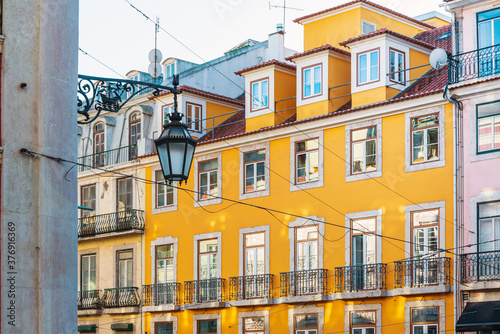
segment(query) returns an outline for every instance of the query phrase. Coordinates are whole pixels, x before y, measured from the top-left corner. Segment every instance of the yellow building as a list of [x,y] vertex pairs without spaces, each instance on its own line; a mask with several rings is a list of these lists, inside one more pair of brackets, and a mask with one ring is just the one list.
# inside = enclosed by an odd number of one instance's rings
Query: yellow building
[[[185,185],[145,184],[144,281],[142,300],[145,333],[167,333],[273,333],[316,334],[445,333],[454,329],[453,254],[454,230],[453,107],[441,97],[447,78],[446,69],[430,70],[428,56],[435,46],[451,45],[449,26],[436,28],[367,1],[359,0],[298,19],[304,26],[305,51],[287,58],[288,62],[271,61],[236,72],[245,78],[246,107],[199,139],[189,181]],[[156,156],[142,157],[145,179],[159,180],[160,166]]]

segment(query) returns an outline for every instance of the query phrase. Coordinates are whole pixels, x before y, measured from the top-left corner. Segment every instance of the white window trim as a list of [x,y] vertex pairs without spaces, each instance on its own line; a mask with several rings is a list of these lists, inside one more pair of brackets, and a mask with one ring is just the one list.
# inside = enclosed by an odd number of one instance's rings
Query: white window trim
[[351,322],[350,316],[351,312],[375,311],[376,321],[375,328],[375,334],[381,334],[382,332],[381,318],[382,314],[382,304],[365,304],[345,305],[345,314],[344,325],[345,333],[351,333],[351,325],[350,320]]
[[132,285],[133,287],[137,287],[140,280],[140,271],[141,266],[140,259],[141,259],[137,252],[136,244],[127,244],[125,245],[113,246],[113,287],[117,288],[116,284],[119,278],[117,277],[118,273],[118,260],[117,256],[116,256],[118,252],[128,250],[132,250],[132,278],[133,276]]
[[290,271],[295,271],[296,264],[295,261],[295,250],[296,242],[295,237],[296,233],[295,232],[296,228],[301,227],[313,225],[318,225],[318,269],[323,269],[323,237],[325,234],[325,227],[324,218],[319,218],[316,216],[308,216],[310,217],[301,218],[289,223],[290,255]]
[[169,313],[163,313],[161,314],[160,314],[150,318],[150,334],[155,334],[155,325],[156,323],[167,322],[172,322],[173,324],[173,334],[176,334],[178,330],[178,321],[177,316],[175,316]]
[[470,251],[464,251],[471,253],[477,252],[477,236],[479,235],[478,226],[478,207],[477,209],[478,204],[485,202],[500,201],[500,192],[499,188],[494,190],[488,190],[481,192],[475,197],[470,197],[469,202],[470,231],[469,236],[471,238],[475,238],[468,241],[474,245],[470,247]]
[[[434,107],[425,109],[407,113],[405,115],[405,173],[441,167],[446,166],[445,159],[445,147],[446,143],[445,138],[445,110],[443,106]],[[414,164],[412,164],[412,155],[411,138],[412,134],[411,127],[411,120],[412,118],[438,113],[439,121],[438,127],[439,139],[438,143],[439,147],[439,159],[434,161],[430,161]]]
[[[81,203],[82,197],[81,199],[81,195],[82,187],[83,187],[95,184],[96,198],[96,204],[94,210],[96,215],[99,215],[99,198],[100,200],[99,191],[99,186],[100,184],[99,179],[88,179],[90,180],[78,181],[78,190],[77,198],[78,202],[76,203]],[[78,210],[78,218],[81,218],[81,210]]]
[[264,251],[265,257],[265,274],[269,274],[270,270],[269,267],[270,263],[270,225],[266,225],[264,226],[260,226],[248,228],[244,228],[239,230],[239,246],[240,253],[239,251],[240,256],[239,265],[239,276],[244,276],[244,261],[245,257],[244,250],[244,234],[264,232],[265,236],[265,247]]
[[197,334],[198,333],[198,329],[197,327],[198,321],[203,320],[217,320],[217,334],[221,334],[221,316],[220,312],[215,314],[197,314],[193,315],[193,334]]
[[178,243],[178,239],[171,236],[165,237],[160,237],[152,241],[150,246],[151,254],[150,252],[151,262],[151,284],[156,284],[156,252],[155,250],[156,246],[164,245],[173,244],[173,282],[177,282],[177,263]]
[[363,26],[364,24],[372,26],[374,29],[374,31],[378,30],[376,28],[376,24],[369,22],[365,20],[361,20],[361,30],[362,34],[366,34],[368,33],[363,33]]
[[[302,78],[301,84],[303,88],[302,91],[302,100],[307,99],[315,97],[322,96],[323,94],[323,65],[322,63],[320,64],[316,64],[308,66],[305,67],[301,69],[302,73]],[[308,71],[306,70],[311,70],[311,95],[306,96],[305,93],[305,71]],[[314,73],[314,69],[316,68],[319,67],[320,69],[320,93],[314,94],[314,84],[315,80]]]
[[[323,161],[324,149],[324,138],[323,131],[317,131],[294,137],[290,138],[290,192],[308,189],[322,187],[324,186],[324,165]],[[295,146],[296,142],[298,142],[312,139],[316,139],[317,138],[319,146],[318,149],[318,181],[307,182],[295,184],[296,180],[296,155]]]
[[301,306],[297,306],[288,310],[288,318],[289,334],[294,334],[294,323],[296,315],[307,314],[317,314],[318,318],[318,334],[323,334],[324,318],[324,307],[319,307],[312,305],[303,305]]
[[[378,119],[371,120],[364,122],[353,124],[346,125],[345,130],[345,170],[346,182],[358,181],[382,176],[382,121],[379,117]],[[368,172],[353,174],[351,172],[352,167],[351,154],[351,146],[352,148],[351,135],[352,131],[358,129],[363,128],[374,126],[376,126],[377,130],[376,137],[376,158],[377,170]]]
[[217,244],[218,248],[217,253],[217,278],[222,278],[221,271],[221,266],[222,262],[221,255],[222,257],[221,242],[222,232],[212,232],[214,233],[209,233],[194,235],[193,240],[194,238],[194,263],[193,280],[199,280],[198,275],[198,269],[199,271],[198,262],[198,241],[202,240],[213,239],[217,239]]
[[487,151],[478,154],[477,125],[478,125],[477,110],[477,106],[479,105],[497,101],[500,102],[500,99],[497,98],[492,100],[491,95],[485,97],[477,98],[469,100],[468,108],[470,115],[470,135],[471,139],[470,154],[470,158],[471,162],[481,161],[500,158],[500,151],[487,152]]
[[[200,156],[194,158],[194,184],[195,196],[194,207],[206,206],[211,205],[218,204],[222,203],[222,156],[221,152],[217,153]],[[217,177],[218,197],[213,199],[199,200],[199,175],[198,171],[199,167],[199,162],[213,160],[217,158]]]
[[113,208],[114,212],[119,211],[117,210],[118,202],[118,184],[119,180],[123,180],[129,178],[133,179],[132,180],[132,210],[137,209],[139,208],[136,191],[137,191],[137,187],[136,180],[133,178],[137,175],[131,174],[130,176],[120,177],[113,180],[112,182],[114,189],[112,189],[113,193],[112,192],[113,201],[113,205],[112,210]]
[[351,262],[352,246],[351,244],[352,240],[351,224],[352,220],[374,217],[376,218],[376,229],[375,233],[377,233],[376,240],[376,263],[382,263],[382,236],[381,238],[382,230],[382,217],[383,209],[375,210],[355,213],[350,213],[345,215],[345,224],[346,228],[345,243],[345,266],[351,266]]
[[438,319],[439,327],[439,334],[446,334],[446,318],[445,305],[446,303],[444,299],[430,300],[425,300],[422,298],[421,300],[413,301],[405,301],[405,334],[411,334],[411,308],[424,307],[439,307],[439,321]]
[[[183,118],[184,118],[185,123],[188,127],[189,132],[193,132],[196,134],[204,133],[205,124],[204,117],[204,109],[207,106],[196,101],[186,101],[185,104],[185,109]],[[188,105],[192,105],[192,112],[195,106],[200,108],[200,116],[199,120],[192,121],[189,125],[187,120],[188,114],[187,115],[188,109]],[[199,123],[200,129],[198,130],[191,128],[197,122]]]
[[[156,214],[168,212],[177,211],[178,209],[178,190],[175,186],[179,185],[177,182],[173,182],[173,203],[174,204],[158,208],[156,207],[157,201],[157,195],[156,190],[158,185],[155,183],[152,184],[152,214]],[[151,180],[154,180],[156,183],[156,172],[162,170],[160,165],[152,167],[152,171]]]
[[96,290],[99,290],[100,275],[99,268],[100,268],[99,263],[99,258],[100,248],[98,247],[99,248],[95,248],[83,249],[78,251],[78,291],[80,291],[81,287],[81,258],[82,256],[95,254],[96,258]]
[[[270,145],[268,141],[267,143],[263,143],[244,147],[240,148],[239,161],[240,176],[239,199],[242,200],[266,196],[269,196],[270,192]],[[261,149],[265,149],[265,158],[264,162],[265,172],[265,190],[246,193],[245,190],[245,164],[244,159],[245,153],[261,150]]]
[[[413,243],[412,227],[412,223],[411,216],[412,212],[428,210],[439,209],[439,224],[438,222],[439,230],[439,240],[438,249],[443,249],[447,246],[445,245],[446,239],[445,237],[446,233],[445,225],[446,221],[445,201],[440,201],[436,202],[425,203],[407,206],[405,208],[405,240]],[[407,242],[405,245],[405,252],[407,257],[411,257],[413,244]],[[439,256],[445,256],[444,252],[439,251]]]
[[239,330],[238,332],[239,334],[243,334],[243,324],[244,326],[243,318],[260,317],[264,317],[265,325],[265,329],[264,334],[269,334],[269,326],[270,328],[269,319],[269,310],[265,310],[263,311],[243,312],[239,312],[238,315],[238,321],[239,327],[238,325]]
[[[396,56],[396,61],[398,55],[402,55],[403,57],[403,69],[399,70],[395,69],[397,70],[395,72],[399,71],[403,71],[403,81],[399,81],[399,79],[392,79],[392,76],[397,75],[398,75],[402,72],[396,73],[394,73],[388,76],[389,82],[396,83],[397,83],[403,86],[406,86],[406,71],[407,67],[406,66],[406,59],[407,57],[405,52],[397,50],[393,48],[389,48],[389,54],[388,61],[389,59],[388,68],[388,74],[391,72],[391,56],[393,52]],[[396,66],[397,68],[397,64],[395,64]]]
[[[251,100],[250,109],[253,113],[253,111],[258,111],[260,110],[269,108],[269,78],[265,78],[261,79],[258,79],[252,82],[251,83]],[[259,87],[261,91],[259,93],[260,95],[262,91],[262,86],[264,82],[267,82],[267,105],[263,105],[254,109],[253,100],[255,93],[254,95],[253,87],[255,84],[259,84],[258,87]]]
[[[356,56],[356,68],[357,74],[356,78],[357,82],[357,86],[361,86],[371,84],[377,82],[381,80],[381,51],[380,49],[376,49],[374,50],[370,50],[363,52],[358,53]],[[360,57],[364,55],[367,55],[367,81],[365,82],[360,82]],[[377,53],[378,55],[378,69],[377,78],[372,80],[371,75],[371,54],[373,53]]]

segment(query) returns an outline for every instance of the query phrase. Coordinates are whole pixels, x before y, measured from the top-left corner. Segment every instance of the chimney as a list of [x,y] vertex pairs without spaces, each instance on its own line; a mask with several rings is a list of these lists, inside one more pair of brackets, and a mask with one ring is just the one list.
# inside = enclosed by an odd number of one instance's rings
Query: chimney
[[284,56],[284,35],[285,33],[281,24],[277,24],[277,32],[270,34],[268,38],[268,60],[275,59],[281,61],[285,61]]

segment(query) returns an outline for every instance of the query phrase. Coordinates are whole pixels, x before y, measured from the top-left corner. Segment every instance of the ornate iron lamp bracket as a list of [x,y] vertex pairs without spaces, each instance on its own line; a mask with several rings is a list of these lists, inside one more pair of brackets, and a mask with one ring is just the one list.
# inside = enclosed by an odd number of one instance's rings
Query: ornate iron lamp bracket
[[[177,110],[177,95],[183,92],[177,89],[178,83],[178,75],[173,81],[173,87],[164,86],[151,83],[130,80],[96,77],[83,75],[78,75],[77,100],[77,113],[85,116],[85,120],[79,120],[78,124],[87,124],[92,122],[100,115],[102,111],[118,112],[127,102],[135,96],[142,93],[152,93],[153,96],[157,96],[163,91],[169,91],[174,94],[174,109]],[[90,110],[95,110],[96,112],[94,116],[89,115]]]

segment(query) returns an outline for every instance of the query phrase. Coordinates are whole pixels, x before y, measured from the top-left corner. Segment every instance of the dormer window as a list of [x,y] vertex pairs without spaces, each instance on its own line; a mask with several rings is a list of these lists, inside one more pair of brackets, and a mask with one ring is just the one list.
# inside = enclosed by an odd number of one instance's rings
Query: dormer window
[[380,80],[379,73],[379,49],[375,50],[371,50],[360,54],[359,53],[357,58],[358,68],[357,74],[358,78],[358,85],[360,85],[378,81]]
[[303,69],[303,98],[313,97],[322,93],[322,84],[321,86],[322,78],[322,64],[317,64],[319,65],[314,65],[307,67]]
[[175,62],[170,64],[169,64],[165,66],[165,70],[166,78],[169,78],[176,74],[175,71]]
[[263,80],[257,81],[251,83],[252,91],[252,111],[263,109],[268,107],[268,98],[269,82],[268,78]]
[[374,24],[363,20],[362,23],[362,34],[365,34],[373,32],[376,30],[376,25]]
[[405,83],[405,54],[402,52],[394,49],[390,49],[390,63],[389,72],[390,70],[389,77],[390,81],[403,84]]

